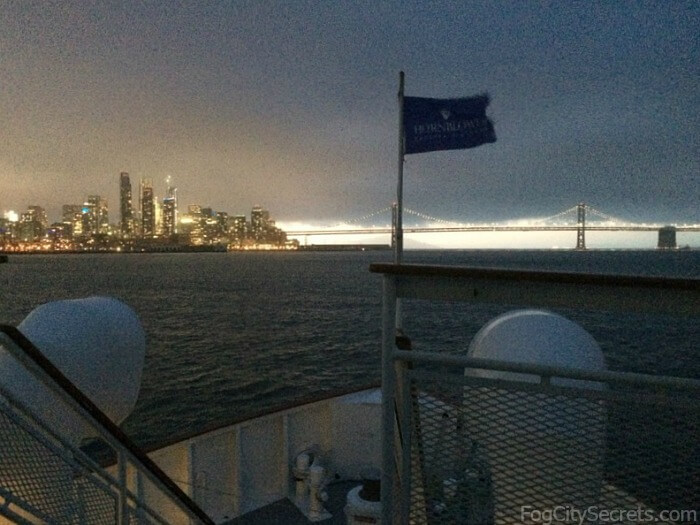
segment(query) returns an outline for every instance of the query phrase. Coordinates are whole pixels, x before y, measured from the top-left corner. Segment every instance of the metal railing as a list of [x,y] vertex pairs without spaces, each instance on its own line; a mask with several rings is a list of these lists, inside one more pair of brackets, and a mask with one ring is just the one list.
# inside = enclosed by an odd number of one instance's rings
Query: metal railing
[[520,306],[648,313],[700,317],[700,280],[663,279],[382,264],[373,264],[370,271],[383,274],[383,459],[382,486],[383,523],[438,524],[549,523],[591,523],[605,521],[680,523],[698,520],[696,482],[700,467],[697,438],[700,433],[700,380],[611,371],[582,371],[559,367],[510,363],[451,354],[399,349],[395,321],[397,299],[431,299]]
[[50,391],[55,402],[55,409],[77,417],[90,428],[90,433],[107,445],[109,454],[117,459],[115,464],[105,467],[100,460],[90,455],[69,437],[56,431],[40,414],[36,407],[26,406],[17,391],[0,384],[0,515],[15,523],[106,524],[129,524],[214,523],[211,519],[144,453],[28,340],[13,326],[0,326],[0,347],[25,368],[38,383]]

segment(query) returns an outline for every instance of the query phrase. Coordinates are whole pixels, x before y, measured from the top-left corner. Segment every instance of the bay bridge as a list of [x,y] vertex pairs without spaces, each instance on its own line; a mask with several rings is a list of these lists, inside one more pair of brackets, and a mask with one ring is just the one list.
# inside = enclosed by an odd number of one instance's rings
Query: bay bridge
[[[700,224],[636,223],[617,218],[596,209],[584,203],[580,203],[565,210],[548,217],[533,219],[494,223],[463,223],[439,218],[404,207],[403,212],[434,224],[430,226],[403,226],[404,233],[452,233],[475,232],[542,232],[569,231],[576,232],[576,250],[586,250],[586,232],[599,231],[659,232],[659,248],[676,248],[675,232],[700,232]],[[393,246],[395,234],[396,206],[395,204],[342,224],[347,227],[330,227],[310,230],[286,230],[288,237],[299,237],[323,235],[348,235],[391,234]],[[358,224],[390,211],[392,212],[392,226],[352,227],[352,223]]]

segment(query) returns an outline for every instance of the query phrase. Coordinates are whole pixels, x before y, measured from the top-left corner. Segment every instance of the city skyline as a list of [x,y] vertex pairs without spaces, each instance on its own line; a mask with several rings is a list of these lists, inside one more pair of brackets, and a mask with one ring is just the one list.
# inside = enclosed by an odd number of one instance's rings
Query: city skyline
[[[386,245],[386,233],[371,233],[372,228],[387,229],[386,225],[367,228],[368,221],[376,222],[389,207],[369,214],[353,224],[345,222],[314,227],[309,223],[280,221],[279,229],[267,210],[256,204],[252,206],[249,222],[244,213],[233,214],[198,204],[178,205],[177,190],[170,176],[164,182],[164,195],[161,199],[155,192],[153,181],[145,176],[138,181],[138,192],[133,196],[130,173],[121,171],[118,176],[119,198],[118,217],[113,214],[110,222],[108,202],[100,195],[88,195],[83,204],[63,204],[60,220],[50,221],[43,206],[30,204],[24,212],[8,211],[0,219],[0,238],[6,250],[15,251],[103,251],[151,251],[155,250],[180,251],[189,246],[219,246],[231,249],[258,249],[263,246],[291,249],[309,244],[372,245]],[[491,223],[498,231],[484,230],[486,223],[462,222],[463,232],[441,232],[446,220],[406,209],[425,228],[434,228],[430,234],[411,239],[408,244],[409,249],[434,248],[572,248],[569,233],[544,229],[533,236],[532,228],[559,217],[562,225],[571,223],[571,219],[562,219],[567,214],[577,215],[580,224],[582,203],[551,217],[531,219],[518,218]],[[594,235],[594,248],[652,248],[655,241],[648,231],[650,226],[658,238],[657,246],[662,247],[662,231],[670,229],[660,224],[629,224],[585,204],[597,223],[588,236]],[[673,226],[672,242],[663,241],[666,247],[698,247],[700,240],[699,224],[677,221],[678,233]],[[596,231],[601,226],[629,228],[624,239],[610,239],[610,232]],[[470,225],[482,231],[475,236],[469,229]],[[575,246],[591,247],[578,239]],[[355,234],[343,233],[347,229],[361,230]],[[287,244],[288,233],[296,244]],[[325,230],[320,235],[308,230]],[[448,223],[452,229],[459,224]],[[104,241],[111,237],[111,244]]]
[[119,199],[118,216],[113,215],[110,222],[108,201],[100,195],[91,194],[80,204],[62,204],[60,220],[50,221],[45,209],[39,205],[30,205],[23,211],[6,211],[0,218],[0,252],[24,253],[130,252],[176,251],[286,250],[298,248],[298,240],[288,240],[285,232],[277,226],[269,211],[256,204],[250,209],[250,221],[244,213],[233,214],[198,204],[188,204],[185,210],[178,212],[177,189],[170,176],[165,181],[166,190],[162,199],[155,193],[152,179],[144,177],[139,180],[135,200],[130,174],[122,171],[118,176]]
[[[105,203],[116,202],[111,208],[109,225],[122,227],[122,218],[125,210],[121,190],[125,180],[130,182],[132,173],[126,171],[122,171],[118,173],[120,189],[116,191],[119,196],[113,200],[102,197],[106,193],[115,193],[111,191],[103,192],[90,191],[81,193],[85,198],[72,199],[54,207],[56,211],[48,212],[49,208],[35,199],[22,206],[9,209],[0,209],[0,218],[19,217],[23,212],[36,207],[42,208],[45,212],[47,217],[47,223],[61,222],[65,214],[65,206],[72,206],[82,207],[88,203],[91,197],[98,197]],[[165,205],[164,201],[176,198],[177,187],[172,186],[172,177],[168,176],[163,182],[165,190],[162,194],[153,191],[151,198],[161,206]],[[138,209],[139,200],[134,201],[133,187],[130,183],[129,192],[130,209],[133,221],[141,213]],[[138,178],[139,188],[143,185],[145,180],[149,188],[154,191],[157,187],[149,177]],[[231,215],[245,214],[245,211],[257,207],[261,207],[259,203],[248,204],[246,210],[235,209]],[[185,207],[194,205],[202,207],[202,202],[194,199],[183,203]],[[230,207],[225,209],[216,210],[229,213]],[[136,195],[140,198],[138,191]],[[204,204],[205,208],[210,206]]]
[[406,159],[404,205],[449,219],[482,221],[545,215],[583,200],[632,220],[699,222],[700,181],[698,83],[700,5],[694,2],[605,3],[447,2],[429,7],[421,2],[358,3],[286,2],[201,4],[185,2],[111,4],[69,1],[54,5],[26,2],[4,4],[0,19],[3,137],[0,147],[0,212],[41,202],[53,217],[84,188],[116,205],[120,198],[112,177],[122,171],[160,183],[170,175],[189,202],[206,202],[216,209],[243,209],[262,201],[288,221],[316,222],[353,219],[388,205],[395,200],[398,109],[396,99],[399,69],[406,71],[406,95],[450,98],[488,92],[498,141],[477,150],[431,153]]

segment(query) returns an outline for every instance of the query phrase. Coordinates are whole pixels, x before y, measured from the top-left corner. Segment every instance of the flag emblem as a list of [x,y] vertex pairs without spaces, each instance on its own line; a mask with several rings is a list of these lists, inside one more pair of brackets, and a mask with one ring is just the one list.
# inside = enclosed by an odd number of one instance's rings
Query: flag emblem
[[471,148],[496,141],[493,124],[485,112],[490,100],[486,94],[473,97],[453,99],[437,99],[413,97],[404,97],[404,153],[409,154],[433,151]]

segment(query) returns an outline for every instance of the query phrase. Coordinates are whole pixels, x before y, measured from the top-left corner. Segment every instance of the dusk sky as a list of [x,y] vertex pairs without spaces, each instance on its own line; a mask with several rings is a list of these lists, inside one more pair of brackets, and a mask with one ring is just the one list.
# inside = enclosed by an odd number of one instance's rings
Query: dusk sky
[[621,2],[355,2],[345,1],[117,2],[43,2],[6,0],[0,4],[0,212],[33,204],[46,206],[51,220],[58,220],[61,204],[82,203],[89,193],[108,198],[111,222],[118,222],[118,173],[128,171],[136,188],[140,177],[153,178],[156,194],[163,197],[167,175],[178,188],[180,208],[194,203],[231,213],[248,213],[254,204],[264,205],[278,221],[334,222],[357,218],[389,205],[396,198],[398,73],[405,70],[407,96],[456,97],[488,92],[498,142],[469,150],[427,153],[405,157],[405,206],[436,216],[465,222],[551,215],[584,201],[609,214],[636,221],[700,223],[700,5],[697,1]]

